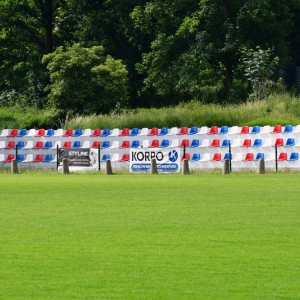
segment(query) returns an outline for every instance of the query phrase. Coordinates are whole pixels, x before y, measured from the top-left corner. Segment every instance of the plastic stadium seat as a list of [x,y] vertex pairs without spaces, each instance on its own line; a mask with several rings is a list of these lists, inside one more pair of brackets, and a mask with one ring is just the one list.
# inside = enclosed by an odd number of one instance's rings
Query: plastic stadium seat
[[121,136],[128,136],[130,132],[129,129],[130,128],[123,128],[120,134],[118,135]]
[[6,136],[9,137],[16,137],[18,134],[18,130],[16,129],[12,129],[8,135]]
[[233,162],[238,162],[242,161],[242,153],[237,153],[235,154],[234,154],[231,160]]
[[242,160],[245,162],[249,161],[253,161],[254,159],[254,154],[252,153],[247,153],[244,159]]
[[239,147],[251,147],[251,139],[245,139],[243,142],[243,144]]
[[223,162],[225,160],[230,160],[232,157],[233,156],[228,153],[225,153],[223,158]]
[[[109,141],[105,141],[101,143],[100,148],[103,149],[108,148],[110,147],[110,143]],[[92,147],[90,148],[98,148],[100,143],[100,141],[94,141]]]
[[167,127],[163,127],[160,129],[160,133],[159,131],[158,136],[162,136],[168,134],[168,128]]
[[32,149],[39,149],[43,148],[43,142],[41,141],[37,141],[35,145],[35,146],[32,147]]
[[281,133],[282,129],[281,125],[275,125],[272,132],[270,133],[276,134],[277,133]]
[[34,136],[36,133],[36,129],[30,129],[27,133],[27,135],[25,136],[30,137],[34,137]]
[[61,136],[63,137],[71,137],[73,134],[73,130],[70,128],[68,128],[69,129],[66,129],[65,133]]
[[149,140],[143,140],[141,144],[141,148],[148,148],[149,146]]
[[130,148],[138,148],[140,145],[139,140],[133,140],[131,145]]
[[170,144],[169,145],[169,140],[166,139],[162,140],[162,141],[159,147],[162,148],[168,147]]
[[200,153],[194,153],[192,157],[191,161],[200,161]]
[[50,141],[46,141],[42,149],[48,149],[52,148],[52,142]]
[[158,134],[158,128],[157,127],[153,127],[147,135],[150,136],[154,136]]
[[290,161],[294,161],[299,160],[299,154],[296,152],[292,152],[289,159],[286,160]]
[[130,142],[127,140],[125,140],[125,142],[124,140],[119,148],[124,149],[125,148],[129,148],[130,146]]
[[25,144],[24,141],[18,141],[16,145],[17,150],[18,149],[20,149],[24,148]]
[[45,137],[50,137],[54,136],[54,129],[50,128],[52,129],[48,129],[46,135],[45,133]]
[[232,127],[231,127],[228,133],[228,134],[233,135],[235,135],[239,133],[239,127],[238,126],[234,126]]
[[4,147],[4,149],[11,149],[15,148],[16,145],[14,141],[9,141],[7,145],[7,146]]
[[222,148],[226,148],[229,147],[230,141],[229,139],[224,139],[226,140],[223,140],[221,145],[218,147]]
[[148,135],[149,129],[147,128],[142,128],[140,132],[140,133],[137,134],[140,136],[144,136]]
[[120,147],[120,143],[119,140],[114,140],[111,144],[109,148],[112,149],[116,149]]
[[272,140],[270,139],[264,139],[261,147],[267,147],[276,146],[273,144],[272,146]]
[[88,128],[84,130],[82,135],[83,137],[87,137],[91,135],[92,134],[92,130],[89,128]]
[[159,140],[156,139],[152,141],[148,148],[155,148],[159,147]]
[[27,135],[27,130],[25,129],[21,129],[18,134],[17,137],[23,137]]
[[131,132],[130,132],[129,136],[137,136],[139,132],[139,129],[137,128],[132,128]]
[[25,149],[32,149],[33,145],[33,141],[28,141],[24,147],[22,148]]
[[203,139],[203,140],[199,146],[199,147],[204,148],[209,147],[209,139]]
[[261,134],[267,134],[271,132],[271,127],[268,125],[267,125],[263,127],[261,131]]
[[167,135],[177,135],[178,132],[178,128],[176,127],[172,127],[168,133]]
[[243,126],[241,129],[240,134],[248,134],[249,132],[249,126]]
[[74,141],[72,148],[80,148],[81,146],[81,145],[80,141]]
[[119,159],[119,162],[126,162],[130,160],[130,154],[126,154],[128,153],[124,154],[123,154],[121,159]]
[[212,148],[221,146],[220,145],[220,140],[218,139],[214,139],[211,143],[209,147]]
[[197,126],[193,126],[193,128],[192,126],[187,134],[189,135],[193,135],[198,133],[198,127]]
[[204,153],[201,157],[200,161],[202,162],[206,161],[210,161],[210,153]]
[[65,141],[62,147],[63,148],[71,148],[72,145],[70,141]]
[[206,133],[209,134],[218,134],[218,127],[216,126],[212,126],[208,132]]
[[255,139],[253,144],[252,147],[261,147],[262,145],[262,140],[260,139]]
[[119,128],[115,128],[110,132],[109,136],[114,137],[119,136],[120,131]]
[[15,158],[14,154],[8,154],[7,158],[2,161],[6,163],[12,162]]
[[234,139],[231,144],[232,149],[233,148],[238,147],[240,147],[240,144],[241,140],[239,139]]
[[286,161],[287,159],[287,153],[283,152],[282,151],[279,155],[278,159],[276,160],[281,161]]
[[105,161],[110,160],[110,154],[104,154],[101,160],[99,161],[102,162],[107,162]]
[[264,159],[264,153],[257,153],[256,158],[255,157],[254,161],[259,161],[261,158]]
[[33,136],[38,137],[43,137],[44,136],[46,132],[45,133],[45,129],[39,129],[38,132]]
[[43,161],[43,155],[41,154],[37,154],[34,160],[31,161],[34,163],[38,163]]
[[94,129],[93,133],[89,136],[91,137],[99,137],[101,134],[101,129],[97,128],[95,129]]
[[260,126],[255,125],[254,127],[253,125],[251,132],[249,133],[253,134],[257,134],[260,133]]
[[111,162],[114,162],[119,161],[119,154],[118,153],[114,153],[111,158]]
[[5,141],[0,141],[0,149],[4,149],[4,148],[6,145]]
[[33,158],[33,154],[27,154],[25,160],[22,161],[26,163],[32,162]]
[[17,157],[17,162],[19,163],[24,161],[25,159],[25,158],[24,154],[18,154]]
[[61,141],[55,141],[55,142],[51,149],[57,149],[57,147],[60,148],[61,146]]
[[91,143],[90,141],[84,141],[81,147],[79,148],[90,148],[91,146],[90,147]]
[[183,139],[179,147],[181,148],[185,147],[189,147],[189,140],[188,139],[184,139],[184,141]]
[[286,147],[290,147],[295,146],[295,142],[294,138],[288,138],[285,144],[283,145]]
[[181,127],[178,133],[176,134],[179,135],[184,135],[188,134],[188,127]]
[[228,126],[222,126],[219,132],[219,134],[227,134],[228,132]]
[[292,133],[293,131],[293,126],[291,125],[286,125],[282,133]]
[[77,130],[76,128],[72,136],[74,137],[78,137],[82,135],[83,133],[82,129],[81,128],[77,128]]
[[181,159],[183,162],[184,159],[189,160],[190,160],[190,153],[187,153],[183,154],[183,155]]
[[200,146],[200,142],[199,139],[193,139],[189,147],[191,148],[195,148]]
[[171,148],[174,147],[179,147],[179,140],[177,139],[172,139],[172,140],[169,146],[167,146]]
[[197,134],[202,135],[203,134],[207,134],[208,130],[208,127],[206,126],[202,126],[204,127],[201,127]]
[[43,160],[41,161],[45,163],[50,162],[54,159],[53,158],[52,154],[46,154]]
[[215,153],[213,156],[213,158],[209,161],[221,161],[221,153]]
[[273,151],[272,153],[268,153],[265,157],[265,161],[275,161],[275,154]]
[[279,147],[284,145],[284,142],[282,138],[277,138],[274,145],[271,145],[275,147],[275,146]]
[[61,129],[57,129],[54,134],[53,136],[56,137],[62,137],[64,133],[64,130],[60,128]]

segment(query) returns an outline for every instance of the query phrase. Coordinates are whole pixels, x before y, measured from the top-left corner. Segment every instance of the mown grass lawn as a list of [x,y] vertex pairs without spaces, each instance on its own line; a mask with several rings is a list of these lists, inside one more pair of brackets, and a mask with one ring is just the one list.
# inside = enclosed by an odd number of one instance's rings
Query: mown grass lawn
[[0,174],[0,299],[300,299],[300,174],[233,174],[224,176],[215,174],[201,174],[188,176],[172,175],[114,175],[110,176],[77,174],[66,175],[54,174]]

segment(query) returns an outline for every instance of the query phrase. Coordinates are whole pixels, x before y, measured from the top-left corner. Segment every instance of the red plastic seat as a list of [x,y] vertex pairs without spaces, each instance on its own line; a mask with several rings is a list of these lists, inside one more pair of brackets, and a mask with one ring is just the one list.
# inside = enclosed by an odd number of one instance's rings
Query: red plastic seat
[[209,147],[219,147],[220,145],[220,140],[218,139],[214,139]]
[[4,149],[11,149],[15,148],[15,142],[13,141],[9,141],[7,145],[7,146],[4,147]]
[[253,161],[254,159],[254,154],[252,153],[247,153],[244,159],[242,160],[245,161]]
[[130,157],[130,155],[128,154],[123,154],[122,158],[118,161],[121,162],[125,162],[129,161]]
[[287,153],[283,152],[279,154],[278,161],[286,161],[287,159]]
[[243,144],[239,147],[251,147],[251,139],[245,139],[243,142]]
[[155,148],[159,147],[159,140],[153,140],[149,146],[148,148]]
[[248,134],[249,132],[249,126],[243,126],[241,129],[240,135],[241,134]]
[[188,139],[184,139],[184,141],[183,139],[179,147],[182,148],[185,146],[185,147],[189,147],[189,140]]
[[38,132],[33,136],[38,137],[40,137],[44,136],[46,132],[45,133],[45,129],[39,129]]
[[37,154],[34,160],[31,161],[34,163],[42,162],[43,158],[43,155],[41,154]]
[[127,141],[123,141],[121,146],[118,148],[124,149],[125,148],[129,148],[130,146],[130,142],[126,140]]
[[4,160],[2,161],[5,162],[13,162],[11,161],[15,159],[14,154],[8,154],[7,158]]
[[91,148],[96,149],[98,149],[101,143],[100,141],[94,141],[91,147]]
[[94,129],[93,133],[89,136],[91,137],[97,137],[101,135],[101,129],[97,128],[95,129]]
[[34,149],[39,149],[43,148],[43,142],[41,141],[37,141],[34,147],[31,148]]
[[73,130],[69,128],[68,128],[64,134],[61,136],[65,137],[69,137],[73,135]]
[[182,156],[181,160],[183,161],[184,159],[189,160],[190,160],[190,153],[186,153]]
[[284,142],[282,138],[277,138],[274,145],[272,146],[276,147],[275,146],[279,147],[284,145]]
[[210,161],[221,161],[221,153],[215,153],[213,157]]
[[119,136],[128,136],[129,134],[129,128],[123,128],[121,134],[120,132]]
[[158,134],[158,128],[154,127],[153,127],[148,135],[149,136],[153,136]]
[[178,133],[176,134],[179,135],[186,135],[188,132],[188,127],[182,127]]
[[66,143],[65,141],[62,147],[63,148],[71,148],[72,145],[70,141],[66,141]]
[[212,126],[209,131],[209,132],[206,133],[208,134],[218,134],[218,126]]
[[275,125],[272,132],[270,133],[276,134],[277,133],[281,133],[282,132],[282,128],[281,125]]
[[16,129],[12,129],[10,133],[8,133],[10,134],[6,136],[8,137],[16,137],[18,134],[18,130]]

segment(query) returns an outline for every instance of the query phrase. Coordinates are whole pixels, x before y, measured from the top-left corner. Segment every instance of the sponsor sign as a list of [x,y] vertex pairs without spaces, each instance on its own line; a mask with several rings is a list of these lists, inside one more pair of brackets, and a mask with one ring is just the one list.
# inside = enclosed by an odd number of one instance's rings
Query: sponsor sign
[[151,161],[154,157],[156,159],[157,167],[158,172],[180,172],[180,148],[172,149],[153,149],[140,148],[136,149],[130,149],[130,172],[150,172],[151,165]]
[[77,149],[79,148],[74,148],[66,149],[63,148],[59,149],[59,162],[61,166],[61,164],[63,159],[67,157],[69,166],[86,167],[87,167],[91,166],[92,162],[91,161],[91,156],[90,149],[88,148],[83,148]]

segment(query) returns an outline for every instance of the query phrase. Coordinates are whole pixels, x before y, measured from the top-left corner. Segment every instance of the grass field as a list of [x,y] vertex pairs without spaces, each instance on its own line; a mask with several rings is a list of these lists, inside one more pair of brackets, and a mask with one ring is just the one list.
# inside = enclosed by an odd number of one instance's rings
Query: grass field
[[65,175],[53,173],[35,174],[0,174],[0,299],[300,299],[300,174],[234,174],[223,176],[216,174],[202,174],[186,176],[174,175],[114,175],[110,176],[77,174]]

